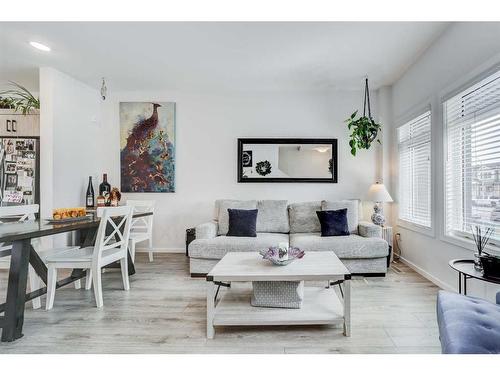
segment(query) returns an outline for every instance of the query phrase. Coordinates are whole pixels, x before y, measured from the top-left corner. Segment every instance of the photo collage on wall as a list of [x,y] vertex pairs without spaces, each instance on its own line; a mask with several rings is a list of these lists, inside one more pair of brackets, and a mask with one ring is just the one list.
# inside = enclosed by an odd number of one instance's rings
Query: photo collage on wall
[[2,197],[9,193],[11,197],[15,191],[19,197],[26,204],[30,204],[34,203],[35,174],[36,166],[36,144],[34,139],[9,139],[1,139],[1,157],[3,166],[2,179],[2,188],[3,192]]

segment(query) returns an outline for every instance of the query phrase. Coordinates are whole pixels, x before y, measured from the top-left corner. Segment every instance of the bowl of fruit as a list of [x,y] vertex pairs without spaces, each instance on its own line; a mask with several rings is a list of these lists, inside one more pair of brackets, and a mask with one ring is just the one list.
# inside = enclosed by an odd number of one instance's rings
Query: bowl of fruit
[[53,212],[52,218],[46,220],[50,223],[64,223],[78,221],[86,220],[90,217],[86,216],[87,213],[85,207],[75,207],[73,208],[64,208],[54,209]]

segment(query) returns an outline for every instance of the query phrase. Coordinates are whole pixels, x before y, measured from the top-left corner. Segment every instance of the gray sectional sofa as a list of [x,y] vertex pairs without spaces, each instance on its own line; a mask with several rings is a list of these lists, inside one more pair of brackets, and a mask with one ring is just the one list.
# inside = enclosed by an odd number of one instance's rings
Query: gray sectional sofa
[[[215,216],[213,221],[196,226],[196,239],[189,244],[190,270],[192,276],[199,276],[207,274],[216,263],[228,252],[237,251],[241,252],[256,251],[277,245],[281,242],[289,242],[291,246],[298,247],[306,251],[333,251],[353,274],[374,275],[386,274],[387,268],[388,244],[381,237],[381,228],[371,223],[359,221],[360,213],[360,204],[358,200],[329,201],[320,201],[288,204],[286,200],[252,200],[248,201],[230,200],[217,200],[215,206]],[[226,236],[228,229],[228,208],[243,209],[258,209],[257,224],[257,237],[234,237]],[[320,226],[316,211],[347,208],[349,230],[351,234],[347,236],[321,237]]]

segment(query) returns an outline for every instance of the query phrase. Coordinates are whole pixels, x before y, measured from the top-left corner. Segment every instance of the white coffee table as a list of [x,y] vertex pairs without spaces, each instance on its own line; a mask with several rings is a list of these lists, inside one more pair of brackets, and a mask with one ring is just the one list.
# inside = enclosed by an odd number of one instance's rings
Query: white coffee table
[[[214,338],[215,332],[215,326],[282,325],[304,325],[343,324],[344,336],[350,336],[350,283],[351,275],[349,271],[333,252],[309,252],[302,258],[286,266],[276,266],[265,260],[256,252],[233,252],[225,255],[207,275],[207,338]],[[231,288],[231,282],[250,282],[253,281],[322,281],[343,283],[343,298],[339,298],[334,288],[318,287],[304,287],[304,300],[300,309],[293,309],[258,307],[250,306],[251,289]],[[221,286],[226,288],[224,293],[218,299]]]

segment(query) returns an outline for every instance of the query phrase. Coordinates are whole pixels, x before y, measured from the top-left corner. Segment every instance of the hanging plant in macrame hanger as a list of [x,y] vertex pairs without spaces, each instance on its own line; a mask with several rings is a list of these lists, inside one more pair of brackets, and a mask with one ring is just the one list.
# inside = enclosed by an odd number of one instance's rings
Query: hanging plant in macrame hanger
[[[381,131],[381,125],[374,121],[371,115],[370,100],[368,83],[368,79],[366,76],[365,81],[364,103],[363,110],[363,116],[356,119],[358,113],[357,109],[346,121],[348,128],[351,132],[350,136],[349,145],[351,149],[351,155],[356,156],[357,150],[365,149],[369,149],[372,143],[377,137],[379,131]],[[377,143],[381,143],[379,139]],[[368,111],[368,118],[366,115]]]

